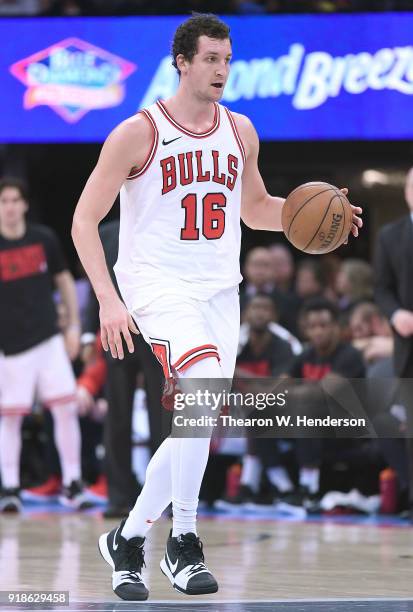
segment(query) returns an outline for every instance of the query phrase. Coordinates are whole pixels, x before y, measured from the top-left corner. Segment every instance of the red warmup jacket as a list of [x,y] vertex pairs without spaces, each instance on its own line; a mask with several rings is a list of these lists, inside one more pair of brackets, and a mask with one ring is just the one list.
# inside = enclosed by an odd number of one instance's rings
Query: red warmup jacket
[[101,390],[106,380],[107,372],[107,366],[103,354],[103,348],[101,342],[100,335],[98,335],[95,342],[96,354],[95,360],[85,367],[82,373],[77,380],[77,384],[87,389],[93,396],[97,396]]

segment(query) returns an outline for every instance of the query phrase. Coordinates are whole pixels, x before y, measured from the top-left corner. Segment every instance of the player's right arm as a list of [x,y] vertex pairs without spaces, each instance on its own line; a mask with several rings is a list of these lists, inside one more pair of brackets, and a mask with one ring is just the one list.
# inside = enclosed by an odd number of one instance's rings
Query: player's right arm
[[72,237],[80,259],[99,301],[101,334],[103,349],[110,350],[113,357],[123,359],[123,351],[121,335],[125,338],[129,351],[133,352],[133,344],[129,329],[138,334],[132,318],[119,298],[114,287],[107,269],[104,253],[98,230],[98,225],[111,209],[123,183],[133,167],[141,167],[149,153],[152,141],[152,127],[144,114],[139,114],[121,123],[109,136],[102,147],[98,161],[85,186],[77,205],[74,215],[72,229]]

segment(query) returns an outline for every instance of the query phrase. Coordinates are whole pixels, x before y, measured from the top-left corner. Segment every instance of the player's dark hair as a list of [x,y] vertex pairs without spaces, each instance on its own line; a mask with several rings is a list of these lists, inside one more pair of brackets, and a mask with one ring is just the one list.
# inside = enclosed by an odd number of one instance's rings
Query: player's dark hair
[[318,312],[326,310],[331,314],[333,321],[338,322],[340,314],[338,309],[335,304],[326,298],[322,297],[315,297],[311,298],[305,302],[301,310],[301,316],[306,316],[313,312]]
[[231,41],[229,27],[214,14],[209,14],[195,13],[177,28],[172,44],[172,64],[180,74],[176,61],[177,56],[182,54],[190,63],[197,52],[198,38],[203,35],[213,39],[223,40],[228,39]]
[[25,183],[22,179],[15,177],[4,177],[0,179],[0,195],[5,189],[10,188],[14,188],[18,190],[22,198],[27,202],[28,200],[28,191],[27,187]]

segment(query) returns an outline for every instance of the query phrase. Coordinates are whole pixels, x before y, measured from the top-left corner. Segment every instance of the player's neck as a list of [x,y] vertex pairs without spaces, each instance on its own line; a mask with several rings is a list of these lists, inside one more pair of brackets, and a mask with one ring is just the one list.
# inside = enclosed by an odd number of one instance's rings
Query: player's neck
[[191,131],[196,132],[204,132],[213,124],[215,112],[215,104],[211,101],[201,100],[190,94],[181,88],[177,93],[165,102],[167,109],[176,121]]
[[8,225],[2,224],[0,227],[0,234],[5,238],[9,240],[17,240],[23,237],[26,231],[26,223],[24,219],[13,225]]

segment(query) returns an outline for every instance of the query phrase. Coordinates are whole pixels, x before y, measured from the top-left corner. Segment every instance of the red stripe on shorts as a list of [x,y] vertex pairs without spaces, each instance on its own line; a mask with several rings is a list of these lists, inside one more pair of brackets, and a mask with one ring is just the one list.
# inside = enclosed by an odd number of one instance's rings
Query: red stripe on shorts
[[67,395],[54,398],[50,399],[45,399],[43,400],[43,404],[48,407],[57,404],[64,404],[72,402],[76,400],[76,394],[69,394],[71,395]]
[[184,371],[191,365],[202,359],[210,357],[215,357],[220,360],[217,348],[215,345],[203,345],[192,349],[181,356],[173,365],[173,369],[180,371]]

